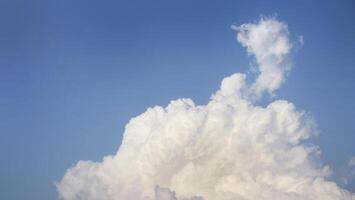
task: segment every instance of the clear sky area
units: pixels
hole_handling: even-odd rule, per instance
[[[265,105],[274,100],[286,99],[314,117],[320,134],[309,141],[319,146],[322,152],[321,160],[332,168],[333,174],[330,178],[343,188],[355,193],[355,169],[349,169],[348,163],[355,154],[355,1],[218,1],[185,0],[179,1],[143,1],[121,0],[94,1],[44,0],[27,1],[17,0],[0,0],[0,199],[13,200],[28,199],[45,200],[58,198],[55,183],[61,179],[68,168],[74,166],[78,160],[100,161],[104,156],[115,153],[121,144],[124,128],[130,119],[145,111],[149,107],[157,105],[165,106],[172,100],[179,98],[192,98],[196,104],[206,104],[218,88],[223,78],[237,72],[248,73],[252,61],[244,49],[236,40],[236,35],[231,26],[257,21],[262,16],[272,16],[287,24],[291,39],[296,42],[292,60],[293,67],[283,85],[273,97],[266,96],[258,104]]]

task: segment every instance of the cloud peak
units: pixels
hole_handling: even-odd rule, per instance
[[[250,23],[244,24],[238,27],[234,26],[232,28],[237,31],[237,39],[240,44],[247,49],[248,54],[254,57],[256,64],[258,76],[249,91],[253,96],[260,97],[265,90],[267,92],[272,95],[281,85],[284,82],[286,73],[291,67],[290,63],[288,59],[292,49],[292,45],[289,39],[289,34],[287,25],[279,21],[275,18],[262,18],[256,23]]]

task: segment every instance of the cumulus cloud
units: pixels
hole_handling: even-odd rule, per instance
[[[305,141],[316,133],[315,123],[307,113],[297,110],[295,105],[285,100],[277,100],[264,107],[256,105],[256,99],[266,92],[272,95],[285,80],[285,76],[290,67],[288,59],[292,50],[287,25],[274,18],[262,18],[258,22],[240,25],[237,29],[237,40],[255,58],[258,74],[253,83],[246,82],[246,74],[237,73],[223,79],[219,90],[211,96],[210,102],[206,105],[197,105],[190,99],[180,99],[172,101],[167,107],[156,106],[148,109],[140,115],[130,120],[126,126],[122,143],[116,155],[105,156],[101,162],[81,161],[67,171],[57,186],[60,197],[66,200],[95,200],[99,199],[116,200],[252,200],[271,199],[294,200],[355,200],[355,195],[337,186],[337,184],[328,180],[331,170],[320,162],[320,151],[318,147]]]

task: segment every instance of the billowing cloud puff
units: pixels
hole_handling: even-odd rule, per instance
[[[287,25],[274,19],[262,19],[258,23],[254,24],[252,23],[244,24],[238,27],[231,26],[238,32],[237,39],[243,47],[246,47],[248,54],[249,54],[255,57],[257,67],[260,74],[250,88],[250,92],[259,97],[265,90],[271,94],[280,87],[283,82],[284,82],[285,74],[290,68],[290,64],[287,59],[290,54],[292,47],[292,45],[289,40],[289,34]]]
[[[61,198],[67,200],[96,200],[100,199],[109,200],[265,200],[273,199],[292,200],[355,200],[355,195],[337,186],[335,182],[327,180],[331,170],[320,162],[320,150],[306,140],[317,132],[311,117],[304,112],[298,111],[293,104],[284,100],[277,100],[264,107],[255,105],[255,100],[265,92],[273,94],[284,81],[286,72],[291,68],[287,62],[292,49],[287,26],[274,18],[264,18],[255,23],[242,25],[237,28],[237,39],[256,60],[258,75],[253,83],[246,82],[246,74],[237,73],[225,78],[222,82],[219,90],[213,95],[208,105],[195,105],[191,99],[180,99],[173,101],[166,107],[156,106],[148,109],[142,114],[134,118],[126,125],[122,143],[116,155],[105,156],[101,162],[81,161],[68,170],[57,186]]]

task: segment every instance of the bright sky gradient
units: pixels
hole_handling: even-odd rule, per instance
[[[57,199],[54,183],[62,177],[66,169],[80,160],[99,160],[105,155],[116,152],[121,140],[123,129],[128,120],[142,112],[149,106],[167,104],[170,100],[182,97],[189,97],[199,104],[206,103],[213,92],[217,90],[222,78],[237,72],[247,72],[250,62],[244,50],[236,41],[235,32],[231,30],[230,25],[254,21],[261,15],[274,16],[288,24],[291,35],[294,39],[302,35],[304,39],[303,47],[299,46],[294,58],[294,66],[285,83],[277,93],[276,99],[286,99],[294,103],[298,108],[312,113],[321,133],[313,142],[319,145],[323,153],[323,160],[334,169],[334,179],[340,183],[340,178],[346,171],[345,167],[351,156],[355,156],[355,103],[354,99],[355,73],[355,12],[355,3],[351,1],[297,1],[293,3],[284,1],[174,1],[90,1],[0,1],[0,34],[1,38],[0,55],[0,199]],[[353,179],[349,184],[341,186],[355,192],[355,184]]]

